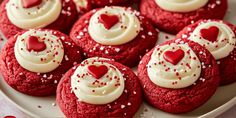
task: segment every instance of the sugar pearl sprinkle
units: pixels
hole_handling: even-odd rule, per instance
[[[72,0],[65,0],[65,2],[63,2],[62,7],[61,15],[62,14],[67,16],[71,16],[71,8],[69,4],[71,3],[68,3]]]

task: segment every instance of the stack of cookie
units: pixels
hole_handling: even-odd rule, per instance
[[[8,40],[1,51],[0,60],[0,71],[7,83],[16,90],[25,94],[36,96],[46,96],[56,94],[56,99],[62,111],[67,117],[72,118],[119,117],[133,117],[138,110],[144,98],[150,105],[166,112],[173,113],[184,113],[192,111],[205,103],[215,92],[219,85],[223,85],[230,84],[236,81],[236,52],[235,48],[236,38],[236,27],[228,22],[222,21],[226,13],[228,5],[227,0],[130,0],[20,0],[4,0],[0,9],[0,30]],[[156,46],[157,40],[166,40],[159,38],[159,30],[173,34],[177,34],[175,38],[162,44]],[[136,76],[130,68],[138,66],[138,73]]]

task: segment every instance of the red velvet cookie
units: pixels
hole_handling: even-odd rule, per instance
[[[51,30],[35,30],[31,29],[33,30],[28,30],[20,33],[15,36],[10,38],[7,42],[2,49],[0,59],[0,70],[5,80],[10,86],[16,90],[29,95],[40,96],[52,95],[56,92],[56,88],[61,78],[65,72],[76,64],[81,62],[81,58],[80,53],[78,49],[71,39],[67,36],[57,31]]]
[[[208,50],[196,43],[188,40],[177,39],[169,41],[161,45],[156,47],[151,51],[144,56],[138,67],[138,76],[142,85],[145,97],[147,101],[153,106],[157,108],[166,112],[173,113],[183,113],[191,111],[197,108],[202,105],[213,95],[217,88],[220,80],[219,74],[218,67],[214,58]]]
[[[141,0],[140,6],[140,10],[142,14],[151,20],[159,29],[169,33],[176,34],[186,26],[197,21],[201,19],[223,19],[223,18],[226,13],[228,7],[227,3],[228,4],[227,0],[191,0],[180,3],[177,1],[156,0]]]
[[[140,60],[141,55],[142,56],[149,50],[155,46],[158,37],[158,33],[148,21],[145,17],[139,15],[139,12],[135,11],[130,8],[118,7],[107,7],[100,9],[93,10],[87,13],[78,20],[73,27],[71,31],[70,36],[74,41],[83,51],[85,57],[102,57],[114,59],[119,62],[130,67],[137,65]]]
[[[236,81],[236,51],[235,47],[236,41],[236,27],[230,23],[219,20],[201,20],[189,26],[188,26],[181,31],[177,36],[178,37],[186,38],[187,39],[192,40],[206,47],[213,55],[217,61],[217,63],[219,66],[221,80],[220,84],[223,85],[232,83]]]
[[[56,99],[59,106],[67,118],[84,118],[107,117],[116,117],[129,118],[133,117],[139,108],[142,102],[142,97],[141,88],[137,77],[132,70],[118,63],[108,59],[94,57],[96,58],[90,58],[86,60],[80,64],[69,70],[64,76],[60,82],[57,89],[57,95]]]
[[[73,1],[74,0],[52,0],[47,1],[43,0],[34,0],[34,2],[31,0],[4,0],[0,8],[0,29],[4,35],[8,38],[20,32],[24,29],[45,28],[47,28],[61,31],[65,33],[69,32],[73,24],[77,18],[77,13],[76,6]]]

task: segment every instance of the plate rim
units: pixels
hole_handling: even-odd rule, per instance
[[[199,118],[205,118],[216,117],[220,115],[228,110],[234,106],[235,106],[236,102],[236,96],[232,98],[231,99],[220,106],[211,111],[200,116],[197,117]],[[41,117],[27,110],[23,107],[19,105],[15,102],[10,97],[6,95],[4,91],[1,90],[1,87],[0,89],[0,93],[4,98],[10,102],[20,110],[28,116],[30,116],[35,118],[39,118]]]

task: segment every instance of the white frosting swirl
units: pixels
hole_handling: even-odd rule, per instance
[[[61,41],[58,37],[54,35],[50,32],[46,31],[34,30],[29,30],[23,34],[18,36],[15,45],[14,50],[15,56],[19,64],[24,68],[30,71],[38,73],[45,73],[50,72],[57,68],[60,64],[62,62],[64,55],[64,51],[63,46]],[[27,46],[27,38],[28,40],[30,36],[34,36],[39,37],[39,41],[43,41],[46,45],[46,49],[40,52],[28,51]]]
[[[217,60],[228,56],[234,49],[236,41],[235,35],[231,28],[227,25],[221,22],[211,21],[209,22],[200,24],[192,33],[189,39],[198,43],[207,48],[211,53]],[[209,41],[204,39],[201,35],[200,31],[203,29],[206,29],[211,27],[214,26],[218,27],[219,31],[219,33],[216,41],[214,42]]]
[[[71,86],[74,93],[77,97],[78,97],[79,101],[85,102],[90,104],[94,104],[98,105],[111,103],[112,102],[119,98],[122,94],[125,86],[124,79],[121,72],[114,66],[106,62],[103,62],[103,59],[95,58],[91,58],[82,62],[82,65],[78,66],[74,73],[71,77]],[[88,66],[91,66],[89,65],[94,65],[98,66],[105,65],[108,69],[107,73],[102,77],[99,79],[94,78],[91,74],[88,73]]]
[[[196,81],[197,81],[200,76],[201,72],[201,64],[198,58],[191,48],[186,44],[177,44],[173,43],[170,45],[165,45],[157,47],[154,51],[151,56],[151,58],[147,66],[147,69],[148,75],[151,81],[157,85],[161,87],[176,89],[183,88],[187,87],[191,85]],[[168,62],[164,57],[164,55],[166,51],[175,51],[179,49],[183,50],[185,55],[184,56],[180,62],[176,65],[174,65]]]
[[[135,12],[130,10],[131,9],[127,9],[120,7],[106,7],[98,11],[91,17],[88,29],[90,36],[97,42],[101,44],[108,45],[119,45],[124,44],[131,41],[139,34],[141,26],[140,27],[140,22],[136,15],[135,16]],[[110,29],[109,30],[105,28],[103,24],[99,22],[99,18],[101,14],[114,15],[115,15],[119,16],[119,20],[121,20]]]
[[[208,3],[209,0],[155,0],[155,1],[159,7],[160,6],[163,9],[167,11],[176,12],[189,12],[194,11],[204,6]]]
[[[6,6],[7,15],[10,21],[16,26],[23,29],[40,28],[42,28],[54,22],[59,16],[61,12],[62,7],[61,0],[43,0],[41,4],[37,6],[30,8],[23,8],[23,6],[21,0],[9,0],[9,1]]]

